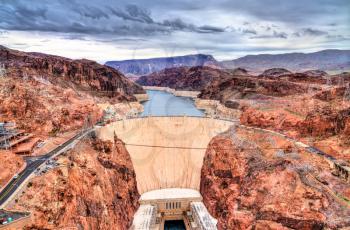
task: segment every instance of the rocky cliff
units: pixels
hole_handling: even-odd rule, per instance
[[[28,229],[66,229],[71,227],[78,229],[117,229],[124,230],[128,229],[132,222],[133,216],[137,209],[139,196],[136,185],[135,174],[130,157],[123,143],[117,138],[113,141],[106,142],[92,138],[81,142],[71,151],[58,159],[60,166],[44,175],[34,178],[24,193],[18,200],[14,207],[15,209],[28,211],[32,212],[32,223],[25,228]]]
[[[200,189],[205,204],[212,215],[218,219],[218,229],[299,229],[304,230],[313,229],[342,229],[350,225],[350,210],[346,201],[338,198],[349,192],[347,183],[332,175],[328,164],[321,158],[305,152],[284,139],[265,133],[259,133],[238,128],[214,138],[210,143],[205,156],[201,174],[201,185]],[[333,195],[329,192],[329,188],[336,192],[339,197]]]
[[[209,85],[217,81],[230,77],[230,73],[226,71],[203,66],[198,66],[194,67],[182,67],[170,68],[145,76],[141,76],[136,82],[142,85],[149,86],[156,86],[167,87],[179,90],[190,90],[199,91],[205,88]]]
[[[57,84],[63,87],[70,87],[80,91],[86,91],[92,94],[117,98],[119,101],[136,100],[133,96],[134,93],[142,93],[144,92],[142,88],[129,80],[118,71],[110,67],[101,65],[93,61],[83,59],[81,60],[72,60],[67,58],[39,53],[27,53],[9,49],[2,46],[0,46],[0,63],[4,65],[7,72],[7,76],[12,77],[21,77],[24,79],[30,77],[38,77],[49,81],[54,84]]]
[[[205,99],[210,99],[219,100],[223,103],[230,99],[238,99],[251,98],[252,96],[256,96],[262,98],[262,95],[266,96],[270,96],[279,97],[306,93],[309,88],[305,85],[301,85],[287,80],[279,79],[272,80],[258,77],[250,76],[231,75],[230,77],[223,78],[218,81],[213,82],[203,89],[198,97]]]
[[[13,50],[0,46],[0,66],[4,66],[4,74],[0,78],[0,121],[15,121],[20,129],[44,135],[74,130],[80,128],[84,125],[95,123],[101,116],[102,112],[96,104],[100,103],[110,102],[114,103],[121,102],[135,101],[134,93],[144,93],[142,87],[132,82],[126,78],[118,71],[106,66],[101,65],[95,62],[86,60],[71,60],[66,58],[43,54],[35,53],[27,53]]]
[[[206,66],[220,67],[219,63],[210,55],[200,54],[195,55],[178,56],[163,58],[141,59],[128,60],[120,61],[110,61],[106,62],[106,65],[110,66],[120,71],[125,74],[134,75],[138,76],[152,74],[150,73],[162,71],[167,68],[180,67]]]

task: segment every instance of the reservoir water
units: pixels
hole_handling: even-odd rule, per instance
[[[140,116],[174,116],[178,115],[197,116],[204,116],[204,112],[196,108],[194,104],[194,100],[191,98],[174,96],[173,94],[164,91],[152,90],[147,90],[147,95],[148,93],[149,100],[143,103],[144,107],[144,111]]]

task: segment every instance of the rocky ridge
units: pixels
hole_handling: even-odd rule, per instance
[[[116,138],[114,141],[103,141],[93,138],[81,142],[71,151],[64,156],[60,157],[58,161],[62,166],[53,170],[42,176],[34,178],[24,193],[18,200],[13,207],[14,209],[28,211],[32,212],[32,223],[25,227],[25,229],[57,229],[73,227],[80,229],[117,229],[124,230],[128,229],[132,222],[133,216],[137,209],[139,196],[136,185],[135,173],[132,164],[130,156],[125,147],[123,142]]]
[[[218,219],[218,229],[225,229],[311,229],[342,229],[350,225],[349,212],[345,202],[329,194],[320,181],[326,180],[328,185],[336,189],[338,194],[348,194],[349,188],[345,181],[331,175],[328,163],[319,157],[310,155],[302,150],[296,148],[289,142],[269,134],[254,132],[239,128],[234,128],[226,133],[215,137],[209,144],[204,160],[201,176],[201,192],[205,204],[212,215]],[[276,150],[271,147],[280,148]]]
[[[199,54],[196,55],[177,56],[171,57],[159,58],[143,59],[139,59],[119,61],[110,61],[106,62],[106,65],[110,66],[120,71],[125,74],[133,76],[138,76],[147,75],[152,73],[161,71],[167,68],[180,67],[206,66],[220,68],[220,65],[211,55]]]

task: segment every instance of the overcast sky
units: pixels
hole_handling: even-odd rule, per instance
[[[202,53],[211,54],[219,60],[227,60],[250,54],[296,52],[310,52],[325,49],[350,49],[350,0],[207,0],[96,0],[0,0],[0,44],[19,50],[42,52],[74,58],[88,58],[102,63],[108,60],[117,60],[169,56]]]

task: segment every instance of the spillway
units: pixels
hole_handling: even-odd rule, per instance
[[[167,188],[187,188],[199,190],[200,180],[200,173],[205,152],[208,144],[211,139],[218,134],[227,130],[233,123],[232,121],[201,117],[175,116],[177,117],[143,117],[117,121],[107,125],[98,130],[98,135],[101,139],[108,140],[112,140],[115,133],[118,137],[125,142],[126,147],[130,154],[136,174],[136,178],[139,192],[142,194],[149,191]]]

